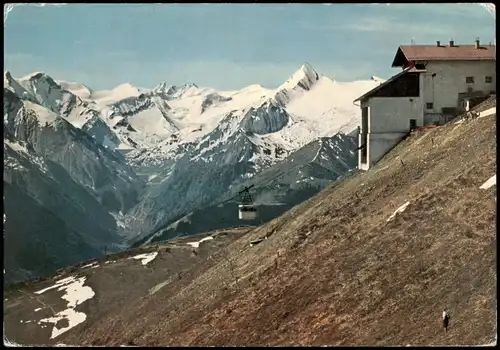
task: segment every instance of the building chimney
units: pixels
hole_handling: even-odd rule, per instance
[[[439,47],[440,47],[440,41],[436,41],[436,46]]]
[[[475,41],[475,48],[478,49],[479,49],[480,45],[480,42],[478,37]]]
[[[449,46],[452,47],[454,47],[454,41],[451,39],[449,42]]]

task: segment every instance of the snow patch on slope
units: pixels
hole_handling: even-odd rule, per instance
[[[210,236],[204,238],[199,241],[193,242],[188,242],[187,244],[192,246],[194,248],[198,248],[200,244],[201,243],[208,240],[212,240],[214,238]]]
[[[158,252],[154,252],[150,253],[142,254],[132,257],[128,258],[130,259],[141,260],[142,265],[146,265],[150,262],[154,260],[158,254]]]
[[[64,279],[57,281],[55,285],[36,292],[34,294],[41,294],[56,287],[58,291],[64,290],[65,294],[61,297],[68,302],[66,309],[59,312],[52,317],[41,319],[37,324],[46,323],[51,323],[54,325],[52,330],[51,339],[53,339],[86,320],[86,313],[75,311],[75,307],[92,298],[95,296],[95,292],[88,286],[84,286],[86,277],[82,277],[77,279],[73,277],[69,277]],[[58,328],[57,325],[63,318],[67,320],[68,325],[64,327]]]
[[[496,174],[489,178],[482,186],[481,184],[480,189],[489,189],[491,187],[496,185]]]
[[[405,203],[397,209],[394,212],[387,220],[387,222],[392,221],[395,217],[398,214],[404,212],[409,205],[411,203],[408,201]]]

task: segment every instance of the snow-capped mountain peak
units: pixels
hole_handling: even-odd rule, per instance
[[[174,92],[175,92],[176,89],[174,85],[169,84],[165,81],[163,82],[162,82],[153,89],[153,92],[160,95],[164,95],[167,96]]]
[[[303,92],[311,90],[314,85],[320,78],[319,74],[314,70],[310,64],[304,63],[285,83],[278,87],[276,93],[275,98],[280,104],[285,105],[290,102],[293,98],[295,96],[302,94]]]
[[[24,87],[17,81],[12,77],[10,72],[5,70],[4,75],[4,87],[8,89],[18,96],[25,100],[29,100],[31,101],[35,100],[34,96]]]
[[[304,63],[287,81],[278,88],[278,91],[286,89],[287,90],[293,90],[298,87],[304,90],[309,90],[316,81],[319,80],[319,74],[314,70],[310,64]]]
[[[150,90],[140,88],[133,85],[129,83],[124,83],[119,85],[112,89],[113,92],[118,95],[124,96],[124,98],[128,97],[137,96]]]
[[[20,78],[18,79],[21,81],[29,80],[34,79],[35,79],[39,78],[43,76],[47,76],[44,72],[38,71],[36,72],[34,72]]]
[[[192,95],[198,93],[199,87],[193,83],[189,83],[178,86],[169,84],[165,81],[158,85],[152,90],[154,94],[156,94],[167,100],[177,99],[183,97],[187,95]]]
[[[8,71],[4,71],[4,83],[6,86],[8,82],[12,81],[13,78],[12,77],[11,73]]]
[[[60,80],[56,80],[57,83],[65,90],[69,91],[83,100],[89,100],[93,92],[93,90],[87,86],[81,83],[64,81]]]

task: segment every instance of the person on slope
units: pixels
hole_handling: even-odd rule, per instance
[[[448,329],[450,317],[446,310],[444,309],[442,314],[442,318],[443,326],[445,330],[446,333],[447,331],[447,327]]]

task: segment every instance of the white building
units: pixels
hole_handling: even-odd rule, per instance
[[[474,45],[456,45],[451,40],[448,46],[441,45],[438,41],[436,45],[421,45],[399,46],[391,67],[403,67],[402,71],[354,101],[359,101],[362,112],[362,120],[359,137],[358,160],[358,168],[366,170],[379,160],[403,138],[412,128],[430,124],[442,125],[466,109],[482,101],[496,92],[496,58],[494,45],[481,46],[478,39]]]

